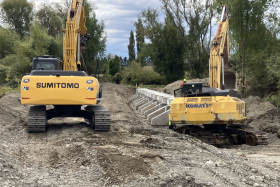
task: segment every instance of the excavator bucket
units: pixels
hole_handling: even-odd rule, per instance
[[[236,76],[236,74],[231,72],[227,73],[224,74],[225,78],[225,83],[226,89],[237,89]]]

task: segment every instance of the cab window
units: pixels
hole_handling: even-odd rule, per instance
[[[55,70],[55,65],[51,62],[39,62],[36,66],[36,70]]]

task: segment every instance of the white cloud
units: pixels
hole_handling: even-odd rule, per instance
[[[135,31],[135,28],[132,22],[136,21],[142,10],[149,7],[154,8],[160,8],[160,0],[96,0],[92,2],[94,2],[97,8],[95,11],[97,16],[98,20],[103,20],[105,24],[105,30],[107,34],[107,53],[110,53],[124,57],[124,56],[128,56],[128,52],[127,45],[128,45],[130,32],[131,30]],[[30,0],[30,2],[34,2],[36,6],[37,5],[44,3],[62,2],[62,0]]]

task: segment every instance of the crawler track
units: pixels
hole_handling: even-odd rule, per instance
[[[28,115],[28,120],[27,129],[29,133],[42,133],[46,132],[47,121],[46,110],[46,106],[31,106]]]
[[[109,131],[111,126],[111,122],[110,113],[104,106],[100,105],[97,105],[93,106],[88,106],[88,110],[90,110],[92,114],[92,120],[91,124],[95,131]]]
[[[260,131],[256,131],[251,127],[247,125],[231,125],[225,126],[225,128],[221,130],[220,128],[219,131],[215,130],[216,129],[203,128],[203,126],[193,125],[184,125],[179,127],[175,127],[174,130],[180,133],[187,134],[188,134],[195,137],[208,144],[215,145],[228,145],[247,144],[252,146],[261,145],[267,145],[268,143],[268,138],[265,133]]]

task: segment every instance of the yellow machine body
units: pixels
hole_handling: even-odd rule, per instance
[[[99,83],[97,79],[93,77],[85,76],[58,76],[24,76],[22,80],[21,89],[21,103],[28,105],[93,105],[97,103],[98,96],[99,90]],[[24,80],[28,80],[30,81],[24,84]],[[92,82],[89,85],[88,81]]]
[[[228,96],[217,96],[213,97],[181,97],[175,98],[171,104],[171,112],[169,115],[169,119],[171,123],[176,124],[201,124],[205,125],[210,124],[230,124],[242,121],[246,119],[246,109],[245,102],[237,98],[232,97]]]

